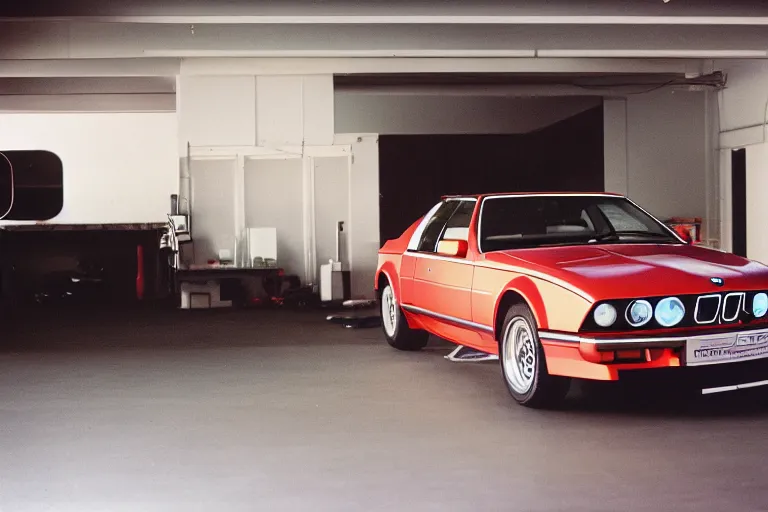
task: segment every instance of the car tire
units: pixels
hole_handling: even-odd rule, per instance
[[[535,320],[529,307],[524,304],[517,304],[510,307],[506,314],[500,335],[499,346],[499,357],[503,378],[509,392],[519,404],[532,408],[555,408],[562,403],[570,388],[570,378],[549,375],[543,349],[539,339]]]
[[[382,318],[382,325],[385,336],[389,345],[399,350],[408,351],[417,351],[423,348],[427,345],[429,334],[425,331],[411,328],[408,323],[398,303],[392,286],[387,282],[382,288],[379,294],[379,308]]]

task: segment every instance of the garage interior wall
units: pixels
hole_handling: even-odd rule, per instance
[[[714,67],[728,74],[728,86],[719,93],[719,116],[720,214],[725,249],[732,250],[733,210],[731,179],[732,150],[737,149],[746,149],[746,227],[747,257],[768,264],[768,245],[764,231],[764,220],[768,215],[768,204],[763,197],[768,183],[768,140],[765,123],[768,119],[768,63],[763,60],[730,60],[714,62]]]
[[[388,134],[433,133],[523,133],[574,115],[604,102],[604,180],[606,191],[626,194],[662,220],[674,216],[703,217],[710,238],[717,239],[719,235],[719,210],[716,204],[716,181],[714,152],[711,139],[714,128],[711,117],[710,95],[704,92],[678,89],[662,89],[656,91],[604,99],[599,96],[575,97],[422,96],[413,94],[379,94],[336,91],[336,126],[342,129]]]
[[[662,220],[675,216],[708,218],[707,204],[713,191],[707,190],[708,174],[712,172],[713,159],[707,155],[712,151],[709,142],[709,125],[706,93],[667,89],[645,94],[631,95],[624,98],[606,99],[604,112],[605,118],[605,175],[606,191],[625,194]]]
[[[171,194],[179,193],[176,119],[175,113],[98,112],[74,113],[19,113],[1,112],[0,117],[0,150],[47,150],[57,154],[62,161],[64,205],[61,213],[49,222],[63,224],[154,223],[167,221]],[[0,221],[3,224],[22,222]]]

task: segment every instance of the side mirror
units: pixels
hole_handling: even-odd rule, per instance
[[[442,240],[438,243],[437,250],[437,254],[442,256],[460,258],[466,258],[468,247],[467,241],[463,240]]]

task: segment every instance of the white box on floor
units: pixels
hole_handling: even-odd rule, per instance
[[[320,266],[320,297],[322,302],[344,300],[344,285],[342,267],[340,262],[329,261],[329,263]]]
[[[211,280],[204,283],[200,282],[182,282],[180,286],[181,292],[181,309],[202,309],[222,307],[232,307],[232,301],[222,301],[220,298],[220,283],[216,280]]]

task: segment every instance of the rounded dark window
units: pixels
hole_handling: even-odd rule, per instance
[[[50,151],[38,150],[15,150],[11,151],[0,151],[0,220],[49,220],[58,215],[63,207],[63,166],[60,158]]]

